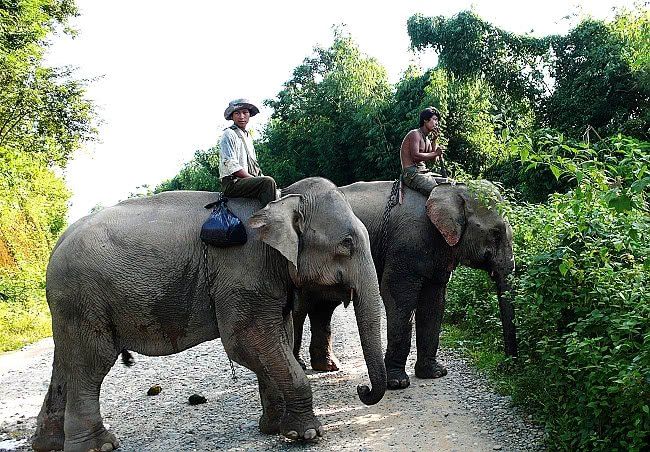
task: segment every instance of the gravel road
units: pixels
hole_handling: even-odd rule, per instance
[[[258,431],[257,420],[261,412],[255,375],[245,368],[235,365],[236,381],[232,379],[229,363],[219,339],[169,357],[148,357],[135,354],[136,365],[128,369],[118,361],[102,385],[101,402],[103,418],[122,442],[120,451],[209,451],[220,449],[235,451],[252,450],[418,451],[425,450],[452,451],[543,451],[541,429],[513,408],[508,398],[491,393],[487,380],[474,372],[458,354],[448,350],[440,350],[439,359],[448,366],[449,374],[438,380],[421,380],[412,375],[414,362],[410,357],[406,368],[411,376],[411,387],[403,391],[389,391],[381,402],[374,406],[363,406],[356,394],[356,385],[369,382],[360,346],[353,310],[338,307],[333,318],[334,349],[341,362],[341,370],[333,373],[308,372],[314,395],[314,408],[326,430],[325,437],[313,444],[293,444],[279,436],[265,436]],[[46,339],[21,350],[0,355],[0,450],[31,450],[29,442],[50,378],[53,349],[52,339]],[[194,393],[204,396],[208,403],[190,406],[187,398]],[[146,396],[147,389],[158,383],[163,390],[156,396]],[[309,336],[306,326],[305,343]]]

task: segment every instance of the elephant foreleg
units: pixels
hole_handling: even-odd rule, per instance
[[[259,428],[262,433],[269,434],[273,434],[280,433],[281,429],[281,423],[285,410],[285,402],[282,394],[274,383],[263,378],[259,378],[259,390],[263,413],[259,421]]]
[[[308,379],[293,354],[292,328],[290,318],[286,321],[274,321],[260,312],[258,318],[251,324],[243,328],[239,328],[237,335],[228,335],[223,337],[225,347],[228,353],[234,360],[255,372],[258,378],[264,413],[260,421],[260,430],[269,432],[279,431],[288,438],[294,440],[303,439],[310,440],[323,435],[323,430],[321,424],[314,414],[312,392]],[[276,405],[284,399],[284,410]],[[282,410],[282,414],[278,423],[278,416]]]
[[[430,282],[426,282],[423,286],[419,296],[415,319],[416,319],[416,334],[417,360],[415,366],[415,375],[419,378],[438,378],[446,375],[447,371],[445,367],[438,363],[436,359],[442,322],[443,318],[445,301],[446,284]]]
[[[387,389],[405,389],[411,384],[405,369],[407,358],[410,352],[412,331],[413,316],[417,303],[417,298],[422,283],[420,278],[410,275],[393,275],[385,273],[382,283],[381,292],[386,309],[387,325],[387,348],[384,360],[387,374]]]

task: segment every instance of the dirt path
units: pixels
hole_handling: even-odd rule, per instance
[[[514,410],[507,399],[491,393],[485,380],[471,371],[463,360],[448,352],[439,355],[449,370],[449,376],[436,380],[420,380],[413,376],[413,360],[407,363],[412,386],[404,391],[388,392],[379,404],[367,408],[358,399],[355,386],[368,382],[352,309],[338,308],[333,319],[334,347],[343,367],[336,373],[308,373],[314,394],[314,409],[326,428],[326,436],[314,444],[293,445],[279,436],[264,436],[257,430],[257,420],[261,412],[255,376],[245,368],[236,366],[237,380],[232,381],[229,363],[219,339],[173,356],[154,358],[136,355],[136,365],[128,369],[118,362],[106,378],[102,388],[101,403],[104,420],[122,441],[121,451],[205,451],[218,449],[235,450],[334,450],[338,451],[429,450],[448,451],[541,450],[542,432]],[[53,348],[50,338],[19,351],[0,355],[0,450],[30,450],[28,438],[34,430],[37,415],[49,382]],[[195,406],[188,405],[188,397],[195,393],[207,397],[207,403]],[[146,393],[151,384],[161,384],[162,393],[149,398]]]

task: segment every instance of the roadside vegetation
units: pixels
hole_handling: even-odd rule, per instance
[[[306,176],[324,176],[341,185],[361,180],[395,179],[399,173],[398,149],[404,134],[416,124],[419,111],[432,104],[441,110],[448,168],[458,179],[485,178],[500,184],[508,202],[502,206],[515,231],[516,272],[513,279],[520,355],[515,359],[504,357],[496,295],[486,274],[463,268],[456,269],[449,287],[444,336],[445,344],[464,349],[478,366],[488,371],[497,385],[546,427],[549,450],[646,450],[650,445],[650,220],[648,202],[650,178],[650,14],[644,5],[606,22],[586,18],[565,35],[538,38],[500,30],[469,11],[449,17],[411,16],[407,28],[414,50],[434,48],[439,60],[428,69],[407,68],[394,86],[379,61],[364,54],[344,29],[335,29],[331,47],[314,49],[267,105],[272,111],[270,122],[256,134],[261,167],[283,187]],[[0,6],[0,62],[3,91],[0,96],[0,350],[11,349],[48,332],[43,283],[47,255],[65,225],[67,193],[58,169],[64,167],[73,150],[94,137],[92,103],[84,98],[83,81],[75,81],[68,70],[41,68],[45,37],[75,13],[70,1],[34,0],[13,8]],[[183,189],[218,190],[218,147],[198,151],[173,179],[162,182],[154,191]]]
[[[48,37],[56,31],[65,32],[67,19],[77,14],[73,2],[66,0],[28,0],[16,2],[0,2],[0,324],[0,352],[17,348],[51,333],[49,314],[45,300],[44,273],[50,251],[66,224],[67,202],[70,195],[60,174],[68,160],[81,145],[95,136],[93,104],[85,98],[84,81],[75,79],[70,68],[49,68],[42,63]]]

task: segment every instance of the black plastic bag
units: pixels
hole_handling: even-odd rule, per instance
[[[200,235],[201,240],[210,245],[222,247],[226,247],[245,244],[247,240],[247,234],[244,226],[239,218],[233,214],[227,206],[227,198],[223,198],[204,207],[208,208],[212,207],[213,209],[207,221],[203,224]]]

